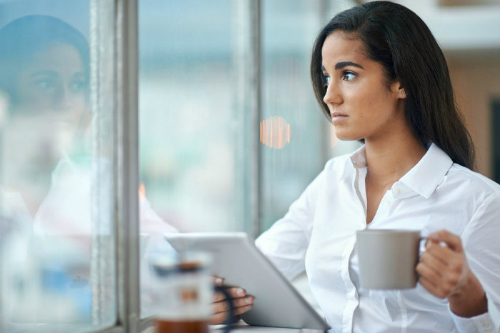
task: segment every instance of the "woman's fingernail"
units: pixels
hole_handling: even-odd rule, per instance
[[[216,278],[215,280],[215,284],[220,286],[221,285],[223,284],[223,279],[221,278]]]
[[[245,291],[242,289],[238,289],[236,293],[237,293],[238,296],[243,296],[245,295]]]
[[[246,296],[245,301],[247,304],[252,304],[253,302],[253,298],[251,297],[247,297]]]

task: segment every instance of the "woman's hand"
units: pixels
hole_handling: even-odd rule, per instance
[[[420,277],[419,281],[424,288],[432,294],[440,298],[447,298],[449,302],[451,310],[457,315],[463,317],[471,317],[487,312],[487,301],[484,289],[478,279],[469,268],[464,250],[462,244],[461,239],[457,236],[444,230],[429,235],[426,244],[426,250],[422,255],[416,270]]]
[[[250,295],[247,295],[245,290],[241,288],[237,287],[232,287],[227,289],[227,292],[232,296],[231,300],[235,309],[234,310],[235,316],[238,316],[248,311],[253,307],[254,297]],[[208,324],[214,325],[224,323],[228,315],[229,311],[227,302],[224,295],[220,293],[216,293],[214,297],[213,307],[214,309],[214,314]],[[214,283],[217,285],[222,286],[224,280],[221,278],[215,278]],[[235,317],[233,322],[237,321],[238,317],[236,317]]]

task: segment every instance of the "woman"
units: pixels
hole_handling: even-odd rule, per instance
[[[35,215],[50,186],[51,174],[60,161],[75,152],[75,147],[82,146],[85,141],[84,132],[88,127],[89,113],[88,106],[89,50],[88,44],[84,36],[72,26],[54,17],[42,15],[29,15],[12,21],[0,30],[0,89],[9,100],[9,105],[3,126],[3,186],[23,193],[23,198],[31,215]]]
[[[473,171],[474,153],[470,137],[457,111],[445,58],[430,31],[418,16],[403,6],[391,2],[381,1],[363,4],[336,15],[320,32],[313,49],[311,65],[311,75],[316,96],[324,112],[335,127],[337,136],[343,140],[364,140],[364,146],[351,155],[333,158],[289,210],[285,217],[277,222],[257,240],[257,245],[287,277],[292,278],[305,269],[307,273],[312,291],[334,332],[474,332],[486,327],[499,330],[498,323],[494,327],[500,308],[500,221],[500,186]],[[360,289],[355,242],[355,232],[366,228],[422,230],[429,238],[417,268],[419,283],[416,289],[386,291]]]

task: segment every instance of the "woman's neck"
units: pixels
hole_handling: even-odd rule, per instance
[[[410,169],[414,167],[426,153],[426,149],[413,135],[409,130],[399,132],[394,135],[388,135],[376,140],[366,139],[365,142],[367,166],[368,166],[368,176],[370,181],[379,186],[389,187],[407,173]]]
[[[13,182],[6,184],[5,189],[10,192],[17,192],[21,197],[30,215],[34,218],[39,209],[41,204],[47,195],[50,189],[51,183],[51,179],[48,175],[44,177],[30,178],[30,180],[24,179]]]

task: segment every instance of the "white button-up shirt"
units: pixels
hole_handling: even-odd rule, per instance
[[[331,159],[320,174],[291,206],[289,212],[258,238],[256,244],[285,275],[290,279],[306,269],[312,292],[332,328],[331,332],[500,332],[500,186],[487,178],[452,162],[448,155],[435,145],[431,145],[424,157],[405,175],[386,192],[371,223],[366,225],[366,197],[365,180],[367,169],[364,146],[349,156],[342,156]],[[421,230],[423,235],[445,229],[461,237],[470,267],[485,289],[488,301],[488,313],[471,318],[462,318],[452,314],[447,300],[435,297],[418,284],[415,289],[393,290],[367,290],[360,288],[357,253],[355,249],[356,231],[366,229],[404,229]]]

